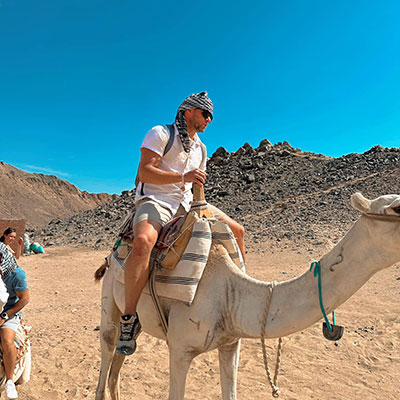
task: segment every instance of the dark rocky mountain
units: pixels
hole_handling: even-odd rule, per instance
[[[66,218],[86,210],[91,209],[109,202],[114,199],[118,198],[118,196],[104,193],[96,194],[81,191],[75,186],[64,180],[62,180],[53,175],[48,175],[25,172],[5,163],[0,160],[0,219],[25,219],[28,227],[32,227],[46,224],[56,217],[61,218]]]
[[[247,231],[247,243],[249,248],[256,250],[264,240],[271,240],[272,245],[277,242],[288,243],[292,246],[306,245],[311,247],[328,244],[337,241],[356,219],[359,214],[350,207],[350,196],[358,190],[370,199],[383,194],[399,193],[400,148],[389,149],[376,146],[362,154],[353,153],[337,158],[306,152],[293,148],[286,142],[273,145],[267,140],[263,140],[256,149],[246,143],[234,153],[228,153],[222,146],[213,154],[208,163],[208,178],[205,190],[207,200],[223,210],[229,215],[244,224]],[[134,191],[124,191],[121,196],[92,210],[88,210],[67,219],[55,218],[47,225],[31,231],[33,237],[45,246],[58,245],[88,246],[98,248],[110,247],[116,239],[121,224],[127,212],[134,207]]]

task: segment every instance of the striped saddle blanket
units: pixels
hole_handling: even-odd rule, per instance
[[[155,291],[159,297],[182,302],[189,306],[193,302],[197,289],[199,283],[208,260],[208,257],[212,242],[223,245],[229,254],[232,260],[240,269],[244,270],[244,264],[242,256],[233,234],[228,225],[224,222],[213,219],[199,218],[195,212],[192,218],[194,218],[192,234],[179,261],[174,269],[164,269],[158,261],[157,250],[153,252],[151,263],[151,269],[156,268],[155,275]],[[130,250],[129,244],[121,243],[120,247],[116,248],[106,259],[108,264],[113,271],[115,277],[119,282],[124,283],[124,268],[125,260]],[[144,289],[145,293],[150,293],[149,283]]]

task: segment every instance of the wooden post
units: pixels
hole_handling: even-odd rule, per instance
[[[196,201],[205,201],[204,186],[196,185],[198,184],[193,184],[193,200]]]
[[[196,184],[193,184],[193,202],[204,202],[204,205],[200,208],[196,210],[197,213],[199,217],[211,218],[211,214],[208,208],[208,206],[205,200],[204,189],[204,187]]]

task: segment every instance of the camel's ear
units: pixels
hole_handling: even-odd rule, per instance
[[[364,197],[361,193],[357,192],[351,196],[351,203],[353,207],[361,212],[365,213],[369,211],[370,207],[371,201]]]

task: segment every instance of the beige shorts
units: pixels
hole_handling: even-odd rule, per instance
[[[148,198],[144,198],[136,204],[136,213],[134,217],[133,226],[143,221],[154,221],[158,223],[163,227],[169,221],[174,217],[185,214],[185,210],[181,205],[175,215],[167,208],[161,205],[157,202],[153,200]],[[226,214],[224,213],[216,207],[208,204],[208,208],[213,218],[220,219],[226,217]]]
[[[0,329],[10,329],[14,331],[15,332],[17,332],[20,325],[20,321],[21,321],[20,315],[16,314],[8,319],[1,325]]]
[[[144,198],[136,204],[136,211],[133,222],[133,226],[143,221],[154,221],[158,223],[163,227],[173,217],[172,212],[167,208],[161,205],[157,202],[153,200],[148,198]]]

